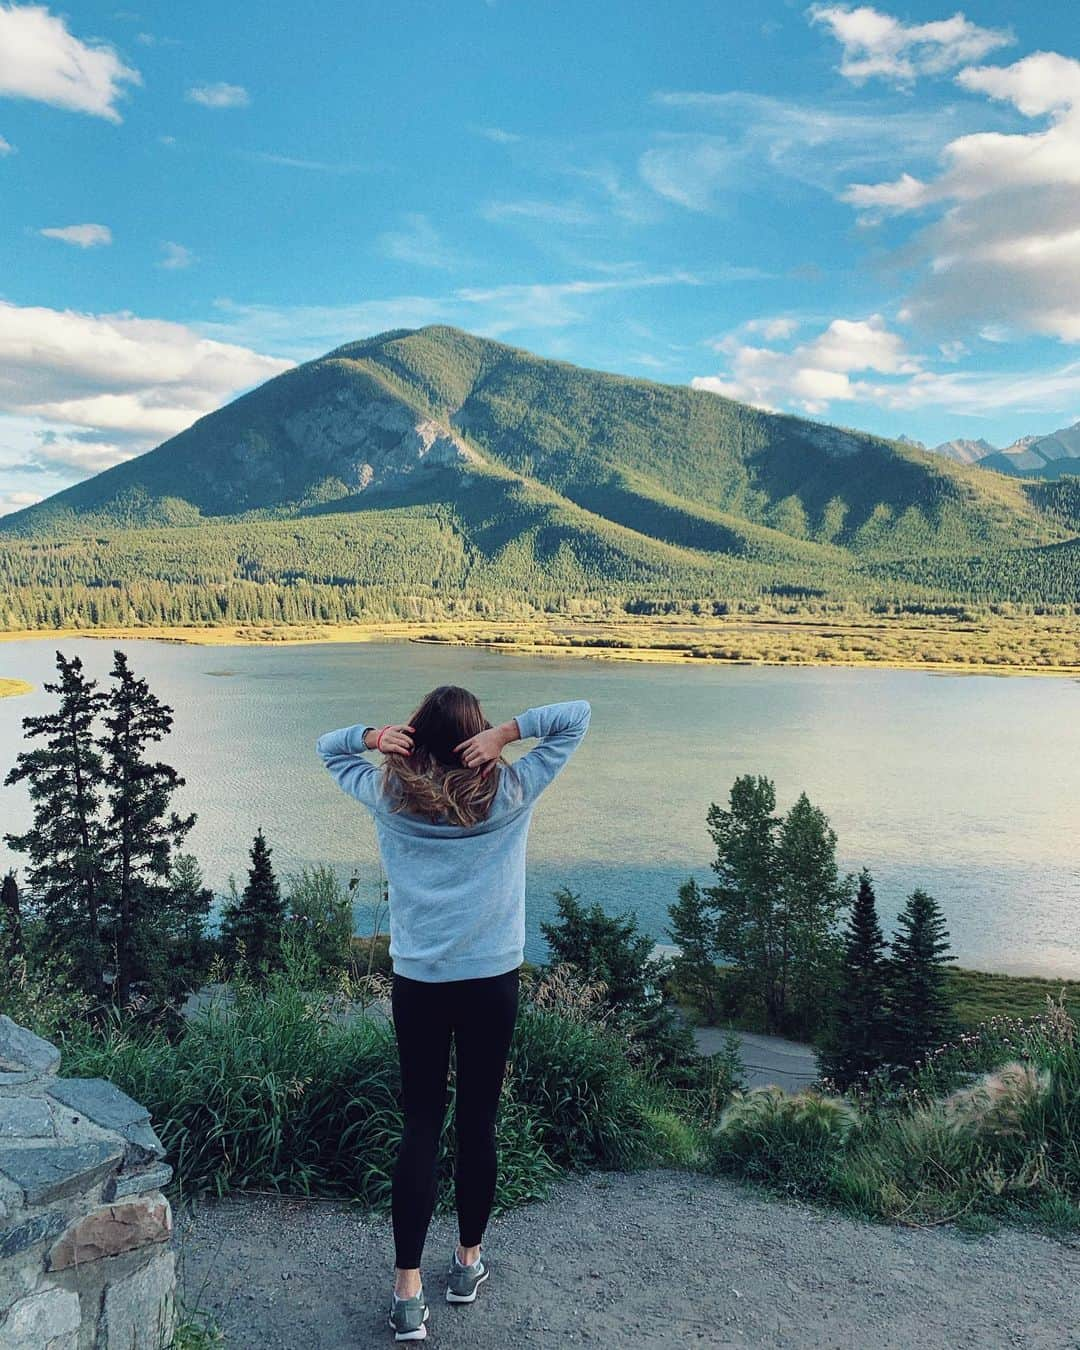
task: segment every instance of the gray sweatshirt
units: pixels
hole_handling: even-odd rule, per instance
[[[539,738],[539,743],[511,765],[498,767],[500,781],[487,818],[472,827],[435,823],[406,812],[393,813],[380,768],[366,759],[362,736],[373,724],[360,723],[323,734],[315,748],[342,789],[366,806],[373,816],[389,891],[390,954],[395,972],[412,979],[433,982],[496,976],[516,968],[523,960],[525,933],[525,869],[527,832],[538,796],[567,763],[588,729],[591,706],[582,700],[531,708],[515,717],[522,739]]]

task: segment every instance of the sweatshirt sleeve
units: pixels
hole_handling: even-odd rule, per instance
[[[522,739],[539,738],[539,743],[515,762],[514,766],[526,799],[535,798],[559,773],[585,736],[591,717],[591,705],[583,699],[531,708],[515,717]]]
[[[361,723],[327,732],[318,738],[315,748],[330,773],[344,791],[370,808],[375,806],[378,788],[378,769],[364,757],[366,752],[363,737],[372,724]]]

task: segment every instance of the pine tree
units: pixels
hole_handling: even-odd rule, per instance
[[[0,934],[2,938],[0,957],[10,969],[24,953],[21,906],[18,886],[14,870],[9,870],[4,876],[0,889]]]
[[[662,964],[652,958],[653,939],[640,932],[635,914],[610,915],[597,903],[585,908],[577,895],[564,888],[554,893],[560,920],[539,925],[555,962],[574,966],[587,980],[602,981],[606,987],[606,1000],[616,1021],[620,1022],[631,1037],[670,1070],[693,1062],[695,1055],[692,1033],[676,1017],[674,1010],[665,1002],[661,988]]]
[[[953,960],[944,919],[935,900],[920,889],[915,889],[898,919],[899,933],[894,936],[889,971],[891,1013],[889,1045],[891,1063],[910,1067],[918,1063],[953,1034],[955,1026],[947,982],[947,963]]]
[[[43,738],[45,744],[20,753],[4,781],[8,785],[26,780],[33,809],[33,825],[23,834],[4,836],[11,849],[28,855],[26,888],[41,926],[43,946],[48,953],[69,956],[74,977],[85,991],[100,996],[105,952],[102,830],[97,818],[103,782],[103,762],[93,736],[93,721],[107,698],[84,673],[79,657],[68,660],[57,650],[58,683],[44,683],[44,690],[61,696],[57,711],[21,720],[27,739]]]
[[[862,1075],[873,1072],[885,1062],[890,1050],[889,973],[886,944],[877,915],[875,894],[870,873],[864,868],[848,924],[842,936],[842,956],[832,1022],[824,1043],[821,1056],[825,1070],[840,1086],[846,1086]]]
[[[116,648],[111,676],[116,681],[108,696],[105,720],[107,733],[100,742],[104,755],[107,806],[105,859],[108,870],[109,896],[112,912],[112,938],[116,956],[116,997],[121,1006],[128,1001],[132,981],[147,974],[160,929],[173,900],[168,880],[174,852],[196,820],[195,812],[183,818],[168,809],[172,795],[185,781],[171,766],[146,759],[147,744],[162,740],[172,728],[172,709],[160,701],[149,689],[146,681],[133,675],[124,652]]]
[[[215,943],[207,931],[206,921],[213,903],[213,892],[204,885],[201,868],[192,854],[176,854],[173,860],[168,880],[169,900],[157,923],[146,937],[148,973],[153,987],[174,997],[194,987],[205,975],[212,959]]]
[[[245,957],[253,971],[262,972],[271,967],[277,959],[284,916],[284,908],[278,883],[273,873],[269,849],[260,826],[253,841],[248,881],[237,901],[226,908],[222,922],[222,937],[227,950],[234,956],[242,943]]]
[[[720,983],[716,965],[715,924],[709,912],[706,898],[695,879],[691,878],[680,886],[677,900],[668,910],[671,921],[668,934],[679,950],[671,962],[672,973],[681,988],[697,1007],[706,1023],[713,1024],[717,1020]]]

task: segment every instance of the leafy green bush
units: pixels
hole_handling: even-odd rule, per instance
[[[148,1107],[183,1187],[217,1193],[253,1187],[352,1197],[375,1209],[387,1209],[401,1128],[399,1067],[392,1025],[377,1011],[360,1015],[347,980],[344,995],[312,990],[317,957],[284,944],[285,971],[272,973],[265,986],[249,983],[239,971],[232,1002],[215,1002],[171,1041],[160,1031],[115,1014],[103,1028],[73,1026],[64,1040],[64,1072],[109,1078]],[[496,1210],[540,1197],[564,1170],[687,1164],[698,1148],[696,1128],[681,1099],[650,1081],[628,1059],[626,1038],[568,1004],[562,1011],[536,1004],[527,995],[520,1010],[499,1114],[500,1165]],[[441,1143],[439,1204],[450,1206],[455,1145],[451,1090],[449,1122]]]

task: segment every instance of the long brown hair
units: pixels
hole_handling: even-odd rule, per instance
[[[387,785],[396,799],[392,810],[413,813],[432,820],[470,827],[486,818],[498,787],[500,760],[487,773],[464,766],[453,747],[490,726],[474,694],[458,686],[442,685],[429,692],[407,722],[413,729],[413,751],[409,756],[389,755],[384,764]]]

